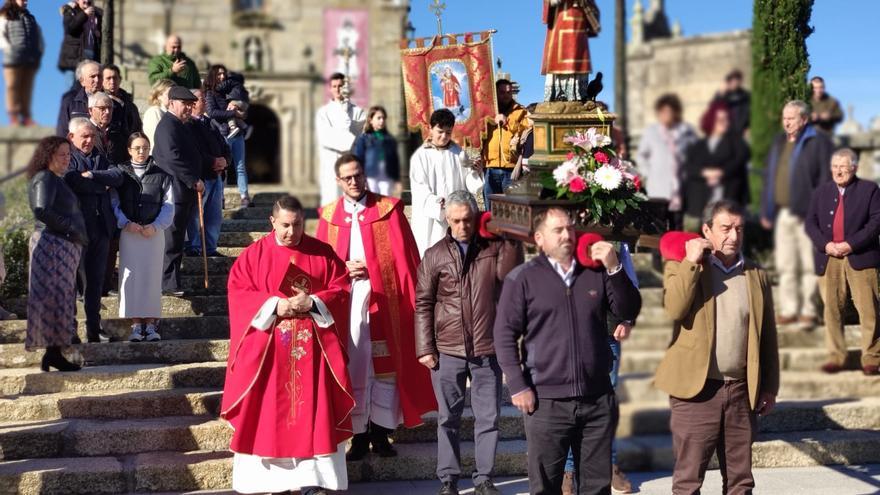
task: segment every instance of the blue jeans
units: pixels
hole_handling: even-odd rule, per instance
[[[621,356],[621,343],[612,336],[608,336],[608,340],[614,359],[610,373],[611,386],[616,390],[617,388]],[[569,450],[565,466],[565,472],[575,472],[573,452]],[[616,438],[612,438],[611,459],[612,465],[617,464],[617,445]]]
[[[205,188],[202,200],[203,205],[207,252],[209,254],[216,253],[222,221],[222,203],[224,191],[222,179],[204,180]],[[199,227],[198,207],[194,207],[187,228],[187,239],[184,250],[201,252],[201,241]]]
[[[483,190],[485,204],[487,211],[490,210],[490,203],[489,194],[503,194],[505,189],[512,181],[511,179],[512,169],[496,168],[486,168],[485,182]]]
[[[241,197],[248,197],[248,180],[245,159],[245,141],[243,135],[240,134],[230,140],[226,139],[231,149],[232,160],[235,167],[237,187]]]

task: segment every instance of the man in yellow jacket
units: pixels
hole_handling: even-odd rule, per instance
[[[750,493],[755,484],[751,471],[751,444],[757,432],[756,415],[767,415],[774,406],[779,386],[778,348],[771,287],[767,273],[742,255],[744,216],[742,207],[726,199],[707,205],[704,215],[702,230],[704,237],[687,240],[684,258],[679,261],[666,261],[664,275],[664,309],[674,321],[672,342],[656,372],[655,385],[670,395],[671,417],[670,422],[675,460],[673,494],[698,493],[712,454],[717,450],[722,477],[729,493]]]
[[[489,194],[502,194],[511,181],[511,175],[517,163],[527,131],[533,127],[527,109],[514,100],[513,84],[508,79],[498,79],[496,83],[496,91],[498,106],[498,113],[495,117],[494,122],[488,123],[488,136],[483,142],[482,154],[486,169],[484,192],[485,207],[488,211],[490,205]]]

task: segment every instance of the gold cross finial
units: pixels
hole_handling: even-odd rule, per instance
[[[442,13],[446,8],[446,4],[440,0],[433,0],[433,3],[429,5],[429,8],[434,14],[437,18],[438,28],[438,36],[443,36],[442,25]]]

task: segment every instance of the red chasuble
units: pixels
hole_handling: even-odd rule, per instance
[[[360,213],[359,222],[371,287],[369,306],[370,336],[372,342],[386,341],[388,352],[386,356],[372,356],[376,376],[395,376],[406,428],[422,424],[421,415],[438,409],[428,369],[419,363],[415,351],[414,327],[415,281],[419,260],[418,249],[408,222],[405,217],[402,203],[397,199],[367,192],[366,209]],[[334,247],[336,253],[341,259],[348,260],[351,231],[351,219],[340,199],[321,208],[317,237]]]
[[[591,64],[588,43],[588,37],[598,35],[598,11],[593,0],[561,0],[557,6],[551,7],[548,0],[543,1],[543,21],[547,26],[541,74],[587,74],[591,72]]]
[[[270,233],[249,247],[238,257],[231,270],[228,282],[230,325],[230,351],[220,415],[235,428],[230,448],[233,452],[278,458],[307,458],[336,453],[339,444],[352,436],[351,415],[354,405],[353,394],[346,366],[348,337],[349,283],[345,265],[327,244],[305,235],[298,246],[291,248],[278,245],[274,235]],[[271,296],[290,297],[294,290],[305,291],[321,300],[333,316],[335,323],[328,328],[319,328],[311,317],[279,318],[265,331],[254,328],[250,323]]]

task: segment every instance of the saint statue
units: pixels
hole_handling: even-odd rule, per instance
[[[451,67],[447,65],[441,75],[440,83],[443,95],[443,103],[446,108],[457,109],[461,106],[460,96],[461,86],[457,78],[453,73]]]
[[[545,88],[545,101],[579,101],[585,99],[588,80],[591,69],[588,38],[597,36],[600,30],[599,11],[594,0],[543,0],[543,21],[547,26],[541,73],[546,75]]]

